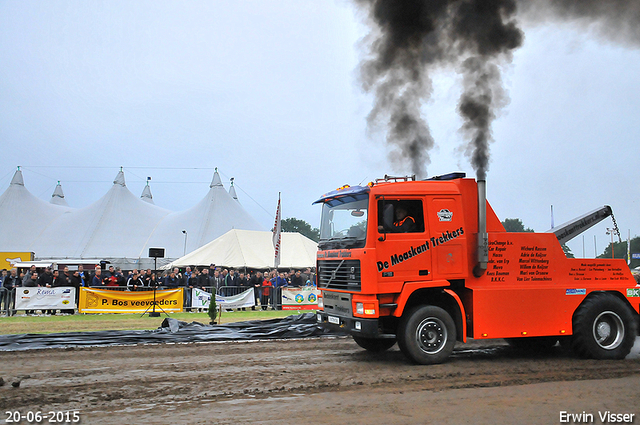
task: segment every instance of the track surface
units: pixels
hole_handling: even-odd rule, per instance
[[[457,347],[450,361],[443,365],[419,366],[409,364],[395,346],[386,353],[373,355],[362,350],[349,337],[312,339],[198,344],[152,345],[0,352],[0,375],[6,383],[0,387],[0,424],[9,416],[4,411],[79,411],[82,424],[112,424],[307,423],[344,424],[471,423],[480,424],[515,423],[560,424],[560,411],[594,414],[594,423],[599,423],[598,411],[635,414],[633,423],[640,423],[640,339],[631,355],[622,361],[579,360],[557,347],[546,356],[527,356],[514,352],[501,341],[474,341]],[[20,379],[17,389],[10,384]]]

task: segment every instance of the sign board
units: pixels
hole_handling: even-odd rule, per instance
[[[82,287],[80,289],[79,306],[79,313],[143,313],[155,305],[162,308],[162,310],[168,313],[182,312],[183,304],[183,288],[161,290],[157,290],[154,298],[154,291],[126,291],[102,289],[97,289]]]
[[[5,269],[9,270],[14,267],[16,263],[21,262],[29,261],[33,261],[34,256],[34,252],[0,252],[0,269]]]
[[[640,259],[640,253],[632,253],[632,259]]]
[[[320,295],[320,291],[315,288],[309,287],[296,289],[286,288],[282,288],[282,310],[318,310],[318,299]]]

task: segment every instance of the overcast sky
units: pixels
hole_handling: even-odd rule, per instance
[[[0,0],[0,138],[4,150],[0,170],[0,192],[6,189],[17,166],[22,166],[26,187],[38,198],[48,201],[59,179],[71,207],[85,207],[105,195],[122,165],[129,190],[139,197],[149,175],[155,204],[177,212],[195,205],[208,191],[214,168],[218,168],[226,188],[233,176],[241,204],[268,230],[272,226],[278,194],[282,192],[283,216],[301,218],[318,227],[320,208],[310,204],[325,192],[346,184],[357,185],[388,174],[404,174],[410,171],[391,169],[383,133],[368,134],[366,120],[373,98],[362,91],[357,77],[363,38],[369,31],[361,14],[348,0],[158,1],[50,1]],[[606,204],[611,205],[624,237],[640,235],[638,218],[640,170],[640,49],[599,40],[592,33],[567,24],[523,26],[526,40],[502,75],[511,100],[493,126],[494,139],[488,175],[488,198],[500,219],[521,218],[526,226],[542,232],[550,228],[550,206],[554,207],[556,225]],[[454,69],[443,69],[435,75],[433,100],[422,108],[437,144],[428,171],[429,176],[461,170],[474,177],[469,161],[458,152],[463,141],[456,107],[460,92],[460,78]],[[605,228],[613,226],[609,219],[584,235],[585,257],[594,257],[594,234],[599,255],[610,240]],[[576,256],[583,256],[583,237],[568,243]]]

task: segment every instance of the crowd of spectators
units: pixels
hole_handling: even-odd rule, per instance
[[[316,286],[316,275],[312,269],[283,271],[279,270],[260,271],[256,270],[236,270],[232,268],[220,268],[212,264],[208,267],[187,267],[181,270],[177,267],[157,275],[152,269],[124,271],[111,265],[105,271],[98,265],[92,272],[85,270],[82,264],[72,271],[66,266],[61,270],[53,270],[49,266],[39,273],[35,266],[21,273],[15,268],[2,270],[0,276],[0,310],[8,315],[16,314],[14,290],[18,287],[74,287],[78,298],[79,287],[105,288],[132,291],[152,290],[156,288],[184,288],[184,309],[191,312],[191,288],[197,288],[224,296],[232,296],[253,288],[256,307],[265,310],[269,308],[276,309],[279,304],[275,298],[279,288],[288,287],[294,288]],[[42,313],[55,315],[57,310],[47,310]],[[74,314],[73,308],[60,313]],[[35,314],[34,310],[27,310],[26,315]]]

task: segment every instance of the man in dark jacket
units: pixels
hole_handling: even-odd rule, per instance
[[[199,276],[198,277],[198,282],[197,286],[202,289],[209,291],[212,289],[210,289],[211,283],[211,277],[209,274],[209,268],[203,268],[203,269]],[[211,292],[215,292],[215,288],[214,290]]]
[[[16,268],[11,268],[9,275],[5,277],[2,284],[5,290],[5,308],[7,316],[11,315],[15,315],[15,288],[21,286],[22,281],[18,275]]]
[[[51,267],[46,267],[44,273],[40,274],[40,275],[37,282],[38,282],[38,286],[45,287],[51,287],[53,283],[53,275],[51,269]]]
[[[180,285],[180,280],[176,275],[175,271],[171,271],[168,276],[165,277],[163,285],[164,286],[168,288],[178,288]]]
[[[27,275],[25,276],[26,278],[23,282],[23,287],[27,287],[29,288],[33,287],[37,287],[38,274],[37,271],[29,271]],[[28,315],[35,314],[35,310],[26,310],[26,314]]]

